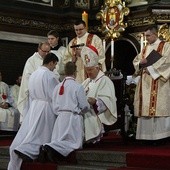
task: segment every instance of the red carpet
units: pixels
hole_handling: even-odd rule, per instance
[[[127,154],[127,166],[130,167],[140,167],[147,168],[160,169],[158,168],[165,170],[169,170],[170,168],[169,159],[170,161],[170,154],[168,155],[160,154],[160,153],[158,154],[152,153],[153,155],[146,153],[147,154],[143,153],[129,153],[131,154]],[[170,153],[170,150],[169,151]]]
[[[13,140],[15,135],[16,135],[16,132],[6,131],[4,131],[0,130],[0,146],[10,146],[10,144],[11,144]]]
[[[57,164],[47,163],[42,164],[40,163],[33,163],[35,164],[31,163],[25,163],[23,164],[21,169],[24,170],[56,170],[57,168]]]
[[[127,167],[125,168],[113,168],[108,170],[122,170],[126,169],[126,170],[130,169],[139,170],[143,168],[146,170],[170,170],[170,162],[169,164],[170,156],[170,141],[166,140],[168,141],[164,144],[158,145],[148,145],[141,143],[143,142],[135,141],[131,141],[124,143],[122,139],[119,135],[111,134],[108,135],[103,137],[103,139],[100,143],[93,145],[89,145],[84,148],[87,149],[93,149],[115,151],[122,151],[127,152],[126,157],[126,161]]]
[[[0,146],[10,146],[13,139],[0,139]]]
[[[127,167],[119,168],[111,168],[107,170],[170,170],[170,162],[169,164],[170,156],[170,141],[169,141],[165,144],[160,145],[156,146],[150,145],[144,145],[137,141],[130,141],[126,143],[123,142],[122,138],[118,135],[112,133],[108,135],[103,137],[103,138],[99,143],[86,145],[84,146],[84,150],[94,149],[99,150],[109,150],[126,152],[126,161]],[[48,169],[49,170],[53,170],[57,168],[57,164],[52,164],[48,163],[44,164],[37,163],[31,164],[33,163],[24,163],[22,167],[23,170],[44,170]],[[12,140],[13,139],[0,139],[0,145],[2,146],[6,146],[11,144]],[[74,156],[70,162],[76,161],[72,160],[75,158]]]

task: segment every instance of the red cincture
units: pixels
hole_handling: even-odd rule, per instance
[[[75,79],[73,78],[68,78],[66,79],[65,78],[61,86],[59,91],[59,95],[63,95],[64,93],[64,84],[66,80],[69,80],[70,80],[70,79],[75,81]]]
[[[7,99],[7,95],[3,93],[2,95],[2,99],[5,100]]]
[[[151,93],[150,98],[150,100],[149,113],[148,112],[149,116],[153,116],[152,117],[156,115],[156,109],[157,97],[158,85],[158,81],[157,79],[155,80],[152,79],[151,90],[150,95]],[[139,90],[140,97],[139,101],[140,99],[139,106],[139,116],[142,116],[142,76],[144,75],[141,75],[140,89]],[[162,50],[165,43],[164,41],[161,41],[158,46],[157,51],[158,52],[161,54],[162,54]],[[142,58],[145,58],[145,54],[147,46],[143,49],[142,54]]]

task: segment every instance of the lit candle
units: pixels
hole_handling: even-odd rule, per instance
[[[144,36],[144,44],[146,47],[147,43],[146,36]]]
[[[105,52],[106,46],[106,42],[104,38],[103,40],[103,44],[104,54]]]
[[[144,43],[144,38],[143,34],[141,34],[140,43],[140,48],[141,46],[140,51],[142,51]]]
[[[113,64],[114,52],[114,41],[115,40],[111,39],[111,70],[113,68]]]
[[[84,11],[82,14],[82,19],[86,24],[86,28],[88,31],[88,14]]]

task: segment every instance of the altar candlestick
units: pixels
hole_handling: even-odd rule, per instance
[[[114,54],[114,41],[115,40],[111,39],[111,70],[113,68],[113,64]]]
[[[104,52],[105,54],[106,46],[106,41],[107,40],[103,39],[103,46]]]
[[[146,47],[147,43],[146,36],[144,36],[144,44]]]
[[[140,43],[140,48],[141,46],[140,51],[142,51],[144,43],[144,38],[143,34],[141,34]]]
[[[86,24],[86,28],[88,31],[88,14],[84,11],[82,14],[82,19]]]

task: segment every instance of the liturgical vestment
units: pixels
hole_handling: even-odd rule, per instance
[[[68,46],[67,47],[63,62],[65,63],[72,60],[72,56],[74,52],[73,53],[74,48],[70,48],[70,46],[77,44],[85,43],[83,44],[87,45],[93,45],[98,50],[99,58],[99,62],[102,66],[102,68],[104,72],[106,71],[105,60],[105,53],[103,48],[102,41],[97,35],[93,35],[92,39],[89,43],[89,33],[86,33],[86,34],[79,38],[77,37],[73,39],[70,41]],[[82,57],[78,57],[76,62],[78,73],[77,71],[76,81],[79,81],[77,82],[82,83],[86,78],[84,69],[84,65],[81,58]]]
[[[38,157],[40,146],[44,144],[45,143],[50,141],[54,124],[56,117],[52,110],[52,94],[55,87],[59,82],[56,78],[54,73],[47,68],[43,66],[42,66],[33,73],[30,77],[28,87],[29,93],[30,105],[29,109],[17,134],[10,147],[10,161],[8,166],[8,170],[20,170],[21,162],[22,164],[22,160],[16,153],[15,155],[14,149],[15,149],[28,156],[34,160]]]
[[[137,85],[135,95],[134,102],[134,106],[135,116],[138,117],[136,138],[139,139],[154,140],[169,137],[170,135],[170,103],[169,105],[170,97],[170,45],[167,41],[162,47],[161,45],[161,41],[158,39],[152,44],[147,45],[145,49],[138,55],[136,57],[133,62],[136,71],[135,74],[140,75],[140,79]],[[148,56],[153,49],[157,51],[163,56],[159,60],[152,65],[147,67],[150,74],[146,74],[144,70],[140,70],[139,65],[140,60]]]
[[[114,124],[117,120],[117,110],[115,93],[115,89],[112,81],[106,76],[105,77],[104,73],[101,71],[100,70],[97,76],[94,80],[90,80],[90,78],[87,78],[83,83],[87,96],[87,97],[91,97],[96,99],[98,100],[100,99],[105,105],[107,109],[108,110],[106,110],[99,114],[96,114],[93,107],[92,107],[90,112],[85,114],[84,123],[85,121],[85,140],[88,141],[93,140],[96,138],[100,137],[100,136],[103,132],[102,124],[109,125],[110,125]]]

